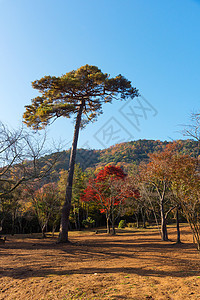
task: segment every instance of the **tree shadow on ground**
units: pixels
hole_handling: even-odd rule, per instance
[[[190,270],[186,271],[185,269],[181,268],[175,271],[170,271],[150,269],[139,267],[129,267],[107,268],[109,267],[101,268],[97,267],[93,268],[82,268],[74,269],[62,268],[62,270],[59,270],[50,266],[43,267],[43,268],[38,270],[33,268],[30,265],[29,267],[7,268],[6,270],[0,267],[0,273],[1,277],[10,277],[16,279],[23,279],[31,277],[45,277],[55,275],[61,276],[62,275],[70,276],[71,275],[111,275],[116,273],[123,274],[130,274],[142,276],[147,277],[145,276],[152,277],[166,277],[183,278],[198,275],[199,271]]]

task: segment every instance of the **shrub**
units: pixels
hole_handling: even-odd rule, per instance
[[[126,221],[125,220],[121,220],[119,223],[118,228],[125,228],[126,226]]]
[[[86,218],[88,219],[82,221],[82,225],[83,224],[85,228],[93,228],[91,227],[95,224],[95,220],[94,220],[90,217]]]

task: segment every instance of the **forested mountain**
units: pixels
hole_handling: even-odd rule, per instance
[[[107,164],[109,163],[118,164],[128,164],[132,163],[138,165],[142,161],[148,161],[148,154],[150,153],[162,151],[170,142],[157,140],[138,140],[129,142],[117,144],[106,149],[98,150],[78,149],[76,159],[76,163],[80,165],[83,170],[89,168]],[[193,156],[198,156],[198,143],[195,141],[187,139],[189,140],[178,140],[177,142],[179,145],[179,151],[185,154],[189,154]],[[67,170],[69,164],[70,150],[55,153],[49,156],[50,160],[53,156],[58,155],[57,162],[55,168],[58,172],[62,169]]]

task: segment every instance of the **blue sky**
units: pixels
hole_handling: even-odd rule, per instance
[[[1,40],[0,55],[0,120],[11,127],[16,128],[21,123],[24,106],[30,104],[32,98],[37,95],[37,91],[32,89],[31,82],[46,75],[54,75],[58,76],[86,64],[97,65],[102,71],[114,76],[121,74],[131,80],[133,85],[138,88],[143,97],[133,102],[108,104],[104,106],[104,114],[99,117],[96,123],[88,125],[80,134],[79,147],[102,148],[124,141],[139,139],[169,140],[182,138],[180,124],[188,124],[191,112],[199,112],[200,94],[199,84],[200,74],[200,60],[199,56],[200,42],[200,1],[190,0],[96,0],[36,0],[32,1],[22,0],[0,0],[0,36]],[[67,149],[70,145],[73,134],[73,122],[65,119],[60,119],[48,128],[49,137],[57,141],[61,138],[65,143]]]

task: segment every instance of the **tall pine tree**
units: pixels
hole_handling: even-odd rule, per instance
[[[41,129],[50,124],[51,121],[62,116],[69,118],[75,115],[75,121],[74,136],[72,144],[67,183],[65,202],[62,209],[61,222],[60,227],[59,242],[68,242],[68,226],[71,203],[73,178],[79,129],[84,126],[89,122],[94,121],[98,115],[102,113],[102,104],[107,102],[111,103],[113,99],[116,100],[124,100],[138,96],[138,90],[132,86],[130,81],[129,81],[121,75],[111,78],[107,73],[103,73],[97,66],[85,65],[76,70],[71,71],[60,77],[50,76],[46,76],[32,83],[33,88],[38,90],[42,95],[32,99],[32,104],[25,106],[26,110],[23,116],[25,125],[26,124],[34,129]]]

